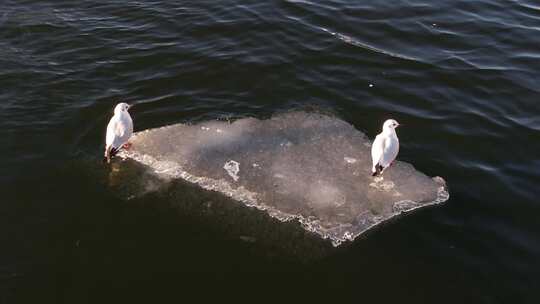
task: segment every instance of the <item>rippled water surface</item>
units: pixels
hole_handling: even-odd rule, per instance
[[[42,1],[4,0],[0,2],[0,184],[3,193],[0,205],[0,281],[2,302],[87,303],[180,300],[189,295],[200,297],[299,298],[344,298],[348,300],[411,303],[539,303],[540,269],[540,189],[540,88],[540,5],[534,1],[486,0],[436,1],[118,1]],[[398,131],[402,145],[399,157],[427,174],[446,178],[452,198],[444,205],[401,218],[340,249],[332,249],[298,230],[294,223],[280,225],[225,198],[183,182],[158,180],[135,163],[124,162],[110,168],[101,163],[103,135],[115,103],[121,100],[135,104],[131,111],[136,131],[176,123],[191,123],[207,120],[232,120],[244,117],[268,118],[275,114],[298,110],[319,112],[338,117],[373,137],[389,116],[406,125]]]

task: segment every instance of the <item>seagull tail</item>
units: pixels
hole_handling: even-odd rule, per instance
[[[383,168],[380,164],[378,164],[374,166],[372,170],[372,176],[376,176],[382,174]]]
[[[113,147],[109,146],[110,147],[106,147],[103,162],[110,163],[111,159],[115,156],[118,151],[119,150]]]

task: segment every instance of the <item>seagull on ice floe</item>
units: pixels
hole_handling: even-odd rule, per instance
[[[114,110],[114,114],[108,123],[106,135],[105,158],[104,160],[109,163],[111,158],[118,152],[120,148],[124,147],[128,148],[128,141],[131,136],[133,132],[133,124],[132,119],[128,111],[131,106],[125,103],[120,103],[115,106]]]
[[[382,132],[377,135],[372,145],[371,151],[373,164],[372,171],[372,176],[375,176],[379,174],[382,174],[384,170],[392,164],[396,157],[399,151],[399,140],[395,131],[399,124],[396,120],[390,119],[384,122]]]

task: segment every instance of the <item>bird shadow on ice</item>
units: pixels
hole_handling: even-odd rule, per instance
[[[131,200],[141,196],[147,193],[157,191],[166,185],[170,180],[158,177],[152,172],[134,161],[127,159],[116,158],[109,166],[106,176],[106,183],[113,192],[123,200]]]

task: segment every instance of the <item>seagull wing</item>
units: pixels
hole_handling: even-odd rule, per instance
[[[382,134],[378,134],[380,135],[377,135],[372,145],[371,154],[372,158],[372,162],[374,169],[381,159],[383,155],[384,147],[384,138]]]
[[[399,151],[399,142],[396,136],[388,136],[384,138],[383,145],[383,151],[380,159],[379,160],[379,164],[385,168],[389,166],[395,159]]]
[[[128,141],[132,134],[133,128],[132,121],[129,116],[117,116],[115,115],[110,121],[107,127],[106,141],[106,145],[115,148],[119,148]]]

